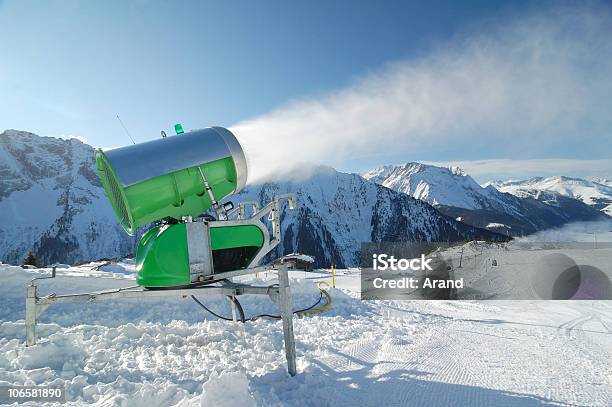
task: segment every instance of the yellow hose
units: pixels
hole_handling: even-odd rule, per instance
[[[295,315],[304,315],[321,313],[326,311],[330,309],[332,305],[332,297],[322,286],[324,283],[329,289],[329,284],[325,282],[321,282],[317,285],[322,295],[325,295],[327,303],[323,306],[319,308],[296,312],[292,313]],[[272,319],[280,318],[280,316],[261,315],[253,318],[252,320],[263,318],[268,319],[274,318]]]
[[[327,301],[325,305],[321,307],[309,310],[294,313],[296,314],[294,315],[304,315],[321,313],[326,311],[330,309],[332,305],[332,298],[330,294],[326,290],[321,287],[325,283],[329,288],[329,284],[325,282],[321,282],[317,285],[322,294],[326,297],[326,301]]]

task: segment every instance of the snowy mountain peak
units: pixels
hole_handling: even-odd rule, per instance
[[[457,166],[452,166],[448,168],[450,169],[454,176],[455,175],[466,177],[468,176],[466,172],[464,170]]]
[[[487,206],[486,201],[492,198],[492,193],[496,195],[497,191],[483,188],[477,183],[464,171],[458,167],[440,167],[412,162],[403,165],[379,167],[364,174],[364,178],[400,192],[406,193],[416,199],[425,201],[435,206],[441,205],[472,209],[481,209]]]
[[[554,192],[567,197],[577,199],[611,216],[612,216],[612,182],[606,179],[601,179],[589,180],[564,176],[553,176],[548,178],[536,177],[525,180],[513,181],[495,181],[487,183],[500,191],[512,194],[518,196],[523,196],[536,195],[542,191]]]
[[[457,176],[465,177],[469,177],[467,173],[458,166],[443,167],[439,167],[416,162],[408,162],[402,165],[386,165],[378,167],[363,174],[363,177],[367,179],[371,179],[375,177],[382,178],[387,178],[395,173],[400,173],[404,175],[415,174],[427,172],[438,171],[442,173],[446,173]]]

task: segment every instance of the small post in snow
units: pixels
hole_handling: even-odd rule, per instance
[[[292,376],[296,376],[296,356],[295,343],[292,318],[293,314],[291,307],[290,288],[287,268],[278,270],[279,288],[280,312],[282,321],[283,329],[285,350],[289,374]]]
[[[335,288],[335,269],[333,263],[331,266],[332,283],[332,287]]]
[[[25,320],[26,334],[26,346],[34,346],[36,343],[36,324],[37,312],[36,307],[37,285],[32,284],[27,287],[26,308],[26,316]]]

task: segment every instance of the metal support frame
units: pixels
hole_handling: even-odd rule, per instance
[[[235,296],[246,294],[263,295],[268,295],[274,304],[279,307],[282,322],[288,373],[293,377],[296,373],[296,359],[293,326],[290,289],[288,275],[288,270],[293,269],[293,264],[280,264],[282,265],[264,266],[256,267],[216,274],[215,279],[222,279],[264,271],[278,271],[279,286],[265,287],[221,281],[219,286],[204,285],[199,287],[175,289],[149,290],[139,286],[128,287],[111,290],[87,293],[38,296],[36,281],[45,278],[36,278],[32,280],[27,288],[25,325],[26,329],[26,346],[35,346],[37,341],[36,330],[38,318],[50,305],[71,302],[89,302],[116,299],[160,297],[178,297],[187,298],[193,295],[212,295]],[[55,269],[52,276],[47,278],[55,278]]]
[[[238,207],[228,213],[228,220],[214,221],[208,223],[210,228],[231,226],[248,225],[254,225],[260,228],[264,236],[264,244],[256,255],[247,267],[252,268],[260,262],[262,258],[273,250],[281,242],[281,229],[280,225],[281,201],[287,200],[289,204],[289,209],[294,209],[296,205],[296,195],[292,193],[273,195],[272,201],[259,210],[258,205],[256,201],[248,201],[240,203]],[[260,219],[268,215],[272,226],[272,236],[268,230]],[[255,212],[252,216],[244,219],[246,206],[252,206]],[[235,215],[237,219],[229,219]]]
[[[256,254],[246,267],[253,268],[282,241],[280,223],[281,201],[288,200],[290,210],[296,207],[296,197],[294,193],[287,193],[273,196],[272,201],[260,209],[257,201],[247,201],[240,203],[238,207],[226,213],[224,220],[212,221],[195,220],[190,217],[185,218],[189,259],[190,277],[192,282],[200,282],[218,279],[219,274],[213,274],[214,267],[213,263],[209,230],[213,228],[250,225],[259,228],[263,235],[263,244]],[[261,220],[266,216],[270,219],[272,234]],[[253,208],[252,216],[246,217],[246,209],[249,206]]]
[[[291,376],[296,375],[296,356],[295,343],[292,318],[293,314],[291,303],[291,298],[289,285],[288,272],[286,268],[278,271],[279,287],[279,300],[281,316],[283,328],[284,340],[288,371]]]
[[[200,281],[203,276],[208,276],[214,273],[212,252],[210,238],[209,225],[205,222],[197,222],[189,221],[185,223],[186,229],[186,238],[187,242],[190,279],[191,282],[195,282]]]

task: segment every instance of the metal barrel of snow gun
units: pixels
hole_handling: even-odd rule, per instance
[[[223,127],[210,127],[156,140],[105,151],[98,149],[95,154],[96,165],[105,191],[121,224],[128,234],[134,235],[138,227],[168,217],[180,220],[184,216],[196,216],[208,210],[215,202],[241,190],[246,183],[248,170],[246,158],[243,149],[233,133]]]

